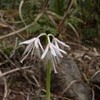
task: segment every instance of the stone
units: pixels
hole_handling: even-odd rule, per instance
[[[63,95],[67,97],[72,98],[72,100],[92,100],[90,99],[91,97],[91,91],[88,85],[82,80],[82,76],[80,71],[77,65],[74,60],[71,59],[65,56],[62,60],[58,67],[57,68],[57,72],[59,73],[55,74],[53,72],[52,77],[52,89],[50,90],[55,91],[61,95]]]

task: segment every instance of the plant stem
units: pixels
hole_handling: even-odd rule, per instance
[[[47,89],[46,96],[46,100],[50,100],[50,87],[51,83],[50,85],[51,81],[51,69],[52,65],[50,59],[47,64],[47,68],[46,72],[47,70],[46,77],[46,91]]]

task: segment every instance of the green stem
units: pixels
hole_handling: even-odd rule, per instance
[[[46,95],[46,100],[51,100],[50,97],[50,89],[51,77],[51,68],[52,66],[51,61],[48,61],[47,66],[46,65],[47,69],[46,72],[47,70],[46,77],[46,92],[47,90]]]

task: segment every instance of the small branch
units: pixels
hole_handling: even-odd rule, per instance
[[[64,23],[68,14],[69,14],[71,8],[73,4],[74,0],[69,0],[69,5],[66,9],[66,11],[63,17],[63,18],[60,22],[57,29],[58,29],[58,31],[60,34],[64,25]]]
[[[7,82],[6,78],[3,77],[4,85],[4,93],[3,100],[6,100],[8,92],[8,89]]]
[[[16,66],[9,58],[7,55],[5,55],[0,49],[0,53],[10,62],[12,66]]]
[[[32,23],[20,29],[10,33],[6,35],[0,37],[0,40],[14,35],[18,34],[23,31],[29,28],[33,25],[35,25],[36,22],[41,18],[44,13],[49,2],[49,0],[45,0],[45,1],[44,5],[42,9],[35,19]]]
[[[12,69],[12,70],[5,72],[1,74],[0,73],[0,78],[4,77],[2,76],[7,76],[5,75],[11,74],[17,71],[27,69],[33,67],[31,66],[24,66],[26,67]]]
[[[62,95],[75,83],[80,81],[78,80],[74,80],[72,81],[71,81],[69,85],[65,88],[61,95]]]
[[[2,77],[4,84],[4,91],[3,100],[6,100],[8,91],[7,81],[5,77]],[[2,72],[0,70],[0,75],[2,75]]]

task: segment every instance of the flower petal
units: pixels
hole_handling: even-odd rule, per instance
[[[36,48],[39,48],[38,43],[39,39],[38,38],[33,42],[36,44],[34,44]]]
[[[25,60],[31,51],[33,49],[30,49],[26,55],[24,54],[23,53],[24,56],[22,60],[21,59],[21,63]]]
[[[56,38],[55,37],[55,41],[56,41],[60,44],[68,48],[70,48],[69,45],[68,45],[61,41]]]
[[[32,38],[34,39],[27,40],[23,42],[19,43],[19,45],[24,44],[29,44],[35,41],[36,39],[37,38]]]
[[[60,56],[62,59],[63,56],[60,52],[60,48],[54,45],[53,46],[53,47],[56,53],[56,56]]]
[[[43,53],[44,50],[42,45],[39,39],[38,43]]]
[[[45,48],[43,55],[42,53],[41,59],[44,59],[47,54],[49,50],[49,43],[46,47],[46,50]]]
[[[67,52],[62,49],[60,49],[60,53],[61,52],[65,54],[67,54]]]
[[[52,62],[54,73],[57,73],[56,66],[57,68],[57,63],[55,57],[52,57]]]
[[[32,50],[32,43],[28,45],[25,50],[23,54],[24,55],[28,52]]]
[[[60,53],[60,49],[56,41],[54,46],[53,44],[53,48],[54,48],[57,55],[61,57],[62,57],[64,56]]]
[[[50,49],[53,56],[57,56],[55,51],[54,46],[51,42],[50,45]]]
[[[31,57],[34,55],[35,47],[35,45],[33,43],[32,46]]]

